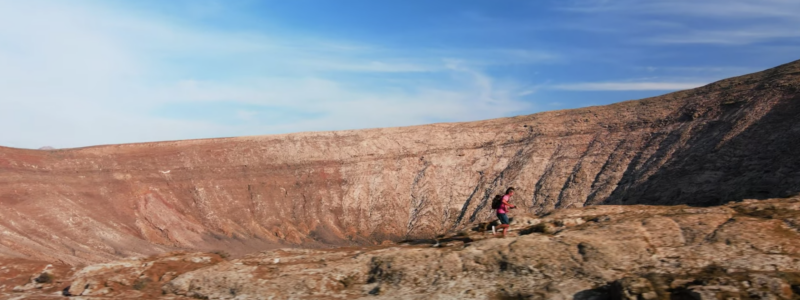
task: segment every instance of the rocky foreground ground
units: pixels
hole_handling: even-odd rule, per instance
[[[475,223],[472,229],[430,240],[416,240],[370,247],[326,249],[280,249],[234,258],[226,257],[225,253],[193,253],[175,252],[144,258],[136,258],[81,267],[18,260],[0,267],[0,299],[47,299],[71,296],[77,299],[376,299],[800,299],[800,200],[799,196],[787,199],[751,200],[714,207],[662,206],[596,206],[562,210],[540,217],[517,215],[512,222],[514,230],[505,238],[494,238],[487,224]]]

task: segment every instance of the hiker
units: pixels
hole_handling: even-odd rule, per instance
[[[496,214],[501,224],[499,226],[502,230],[502,237],[505,237],[509,228],[509,219],[507,215],[508,210],[511,209],[516,208],[516,206],[509,203],[511,197],[514,193],[514,187],[509,187],[505,194],[502,198],[498,208],[497,209]]]

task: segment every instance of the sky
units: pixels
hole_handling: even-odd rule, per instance
[[[800,59],[800,0],[415,0],[393,1],[355,0],[134,0],[51,0],[0,0],[0,129],[0,146],[37,149],[44,146],[67,148],[109,144],[399,126],[479,120],[598,105],[648,97],[700,86],[725,78],[755,72]]]

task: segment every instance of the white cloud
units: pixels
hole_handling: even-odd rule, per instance
[[[300,66],[319,69],[329,71],[365,72],[394,73],[432,72],[442,70],[441,66],[419,64],[415,63],[395,63],[378,61],[356,62],[340,62],[320,60],[313,61],[311,60],[305,60],[297,63]]]
[[[493,118],[508,115],[517,111],[530,108],[530,104],[517,99],[518,84],[498,83],[493,79],[481,73],[452,62],[450,66],[457,88],[449,89],[423,86],[408,90],[374,91],[344,88],[347,84],[328,79],[316,78],[289,79],[281,78],[262,78],[253,81],[231,85],[213,82],[187,81],[159,92],[159,97],[179,99],[186,105],[199,102],[215,102],[224,101],[272,108],[280,110],[299,111],[316,115],[289,123],[281,122],[263,122],[255,112],[239,113],[240,117],[252,122],[245,127],[234,127],[237,135],[249,135],[268,132],[316,131],[425,124],[434,121],[464,121]]]
[[[256,111],[242,110],[237,110],[236,114],[238,118],[247,121],[252,121],[258,114],[258,112]]]
[[[568,1],[562,10],[590,14],[603,23],[582,24],[579,28],[589,31],[596,31],[601,29],[612,30],[629,34],[633,32],[645,35],[636,37],[636,41],[654,44],[707,44],[727,46],[747,45],[784,39],[793,39],[800,36],[800,1],[788,0],[706,0],[702,1],[688,0],[656,0],[648,1],[626,0],[613,1],[597,0]]]
[[[741,67],[729,67],[721,66],[723,67],[707,66],[664,66],[660,67],[650,66],[638,68],[641,70],[644,70],[648,72],[665,71],[670,72],[680,72],[703,73],[725,73],[734,75],[739,74],[749,73],[753,72],[758,71],[757,69]]]
[[[751,28],[746,29],[726,30],[693,30],[679,34],[666,34],[646,39],[645,41],[657,44],[705,44],[728,45],[746,45],[775,39],[800,37],[800,31],[795,28],[765,28],[761,29]],[[797,25],[800,26],[800,21]]]
[[[681,90],[694,88],[702,86],[708,83],[695,83],[673,82],[593,82],[587,83],[578,83],[554,85],[550,88],[561,90],[588,91],[646,91],[650,90],[655,91]]]
[[[800,13],[800,3],[792,0],[760,0],[756,1],[748,0],[708,0],[704,1],[682,0],[672,0],[668,1],[662,0],[660,1],[653,1],[639,2],[638,5],[634,5],[638,11],[653,14],[662,14],[691,15],[703,17],[720,17],[738,19],[773,18],[796,18]]]
[[[652,0],[648,1],[628,0],[618,0],[614,1],[602,0],[575,0],[563,2],[560,8],[568,11],[598,13],[622,13],[656,15],[674,15],[710,17],[743,18],[763,18],[767,17],[791,18],[800,14],[800,3],[793,0],[706,0],[702,1],[688,0]]]
[[[519,98],[521,84],[493,79],[479,70],[482,65],[498,63],[529,63],[545,61],[553,56],[531,50],[497,49],[466,51],[435,50],[415,54],[347,41],[328,40],[244,32],[223,32],[188,27],[163,19],[77,1],[67,3],[52,1],[0,1],[0,113],[0,127],[11,128],[0,137],[0,145],[33,148],[49,145],[59,148],[102,144],[319,130],[396,126],[428,123],[434,121],[461,121],[502,117],[530,107]],[[189,107],[196,103],[229,103],[234,107],[248,105],[255,109],[232,109],[231,116],[245,123],[233,124],[200,118],[184,118],[152,113],[166,106]],[[372,78],[371,74],[416,73],[436,73],[421,83],[406,84]],[[309,112],[312,116],[273,123],[260,109]],[[504,52],[509,60],[498,59],[488,52]],[[457,64],[444,57],[459,57],[465,60]],[[205,14],[215,13],[212,8],[196,13]],[[363,82],[365,78],[379,83]]]

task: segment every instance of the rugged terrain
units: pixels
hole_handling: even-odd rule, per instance
[[[286,249],[267,251],[236,259],[226,259],[214,253],[168,253],[145,258],[134,258],[80,268],[48,267],[30,265],[11,273],[0,267],[0,297],[54,298],[68,295],[91,299],[159,298],[168,299],[560,299],[800,299],[800,196],[790,199],[752,200],[714,207],[614,205],[558,210],[552,214],[539,218],[516,214],[512,224],[514,230],[505,238],[493,238],[490,232],[478,232],[482,225],[437,239],[409,241],[394,245],[326,250]],[[36,282],[47,272],[57,274],[47,283]]]
[[[529,213],[543,213],[554,209],[599,204],[647,204],[709,206],[749,198],[789,197],[800,192],[800,102],[800,60],[767,71],[716,82],[703,87],[652,98],[609,105],[476,122],[379,129],[115,145],[59,150],[31,150],[0,148],[0,255],[73,264],[99,262],[135,255],[148,255],[176,249],[224,250],[237,254],[283,246],[363,245],[414,237],[427,237],[460,229],[464,224],[490,218],[487,199],[511,185],[519,188],[515,201]]]

